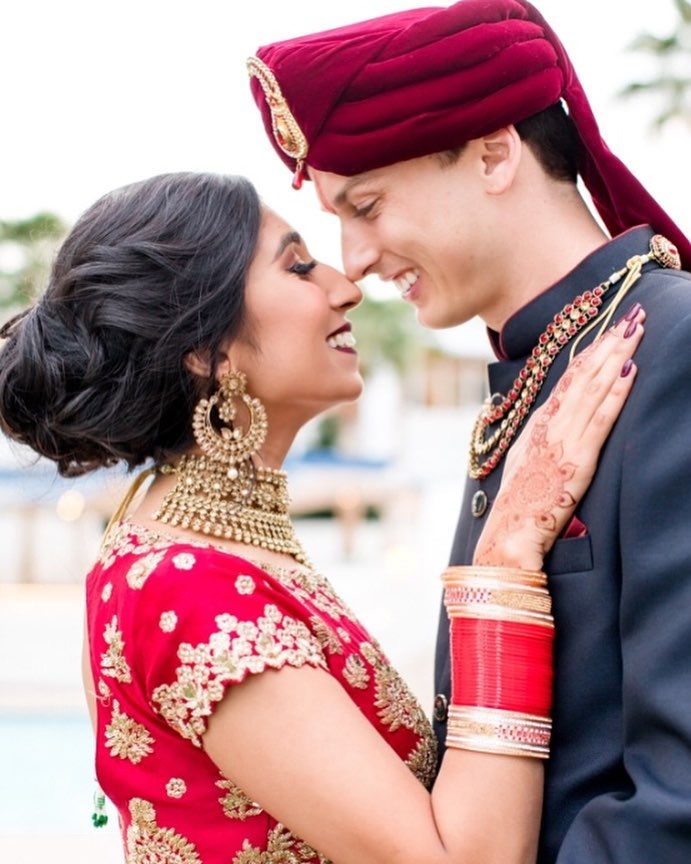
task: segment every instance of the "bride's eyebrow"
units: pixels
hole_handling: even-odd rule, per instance
[[[293,244],[302,245],[303,242],[300,234],[295,231],[290,231],[282,235],[273,259],[274,263],[280,257],[287,247]]]

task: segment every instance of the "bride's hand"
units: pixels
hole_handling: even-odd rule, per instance
[[[476,548],[474,564],[516,567],[540,571],[545,556],[568,522],[594,476],[600,451],[622,408],[635,378],[636,368],[631,358],[643,335],[644,312],[640,307],[629,320],[623,319],[571,362],[544,405],[536,410],[507,455],[501,486]]]

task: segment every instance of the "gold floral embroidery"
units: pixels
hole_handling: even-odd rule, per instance
[[[175,568],[182,570],[191,570],[196,563],[196,559],[194,555],[190,553],[179,553],[173,557],[172,562]]]
[[[101,598],[103,602],[108,602],[112,594],[113,587],[112,583],[108,582],[104,587],[101,594]]]
[[[165,551],[150,553],[132,565],[126,575],[126,580],[131,589],[140,590],[148,578],[164,558]]]
[[[405,762],[421,781],[428,786],[436,766],[436,742],[429,723],[422,710],[393,670],[375,643],[362,643],[361,652],[375,670],[377,703],[382,723],[390,725],[393,732],[401,726],[411,729],[420,737]],[[194,661],[192,646],[180,646],[179,654],[188,650],[187,670],[178,669],[177,682],[169,687],[165,685],[157,689],[171,714],[180,716],[171,724],[194,741],[204,729],[204,712],[208,703],[204,695],[199,702],[196,697],[206,689],[214,692],[216,700],[222,698],[222,681],[228,674],[224,668],[220,677],[208,667],[212,666],[211,638],[208,648],[208,658],[200,658],[200,665]],[[337,626],[341,617],[357,621],[326,580],[317,573],[271,566],[249,559],[251,563],[275,577],[298,599],[326,613],[334,620],[336,633],[342,644],[352,643],[351,633],[343,626]],[[104,570],[119,557],[130,554],[145,555],[153,550],[167,549],[176,545],[176,539],[131,523],[122,522],[109,533],[101,559]],[[230,634],[236,632],[241,639],[251,643],[261,635],[250,621],[249,628],[235,631],[238,622],[232,615],[217,617],[217,625],[222,633]],[[314,615],[310,620],[315,640],[319,642],[323,652],[339,653],[334,642],[326,635],[333,630]],[[248,854],[255,857],[235,860],[250,863],[278,860],[265,857],[266,853],[250,848]],[[248,667],[256,661],[258,671],[271,664],[258,657],[252,660],[248,657],[236,665]],[[218,549],[212,542],[192,541],[189,545],[206,549]],[[268,634],[267,645],[274,645],[278,637],[276,631]],[[325,661],[322,653],[314,664],[325,667]],[[397,692],[402,695],[402,705],[396,705]],[[191,700],[188,706],[184,696],[189,691]]]
[[[413,749],[405,760],[406,765],[427,789],[431,789],[437,770],[437,762],[438,756],[437,739],[430,728],[426,734],[422,735]]]
[[[346,661],[343,672],[343,677],[351,687],[359,689],[366,689],[369,683],[370,677],[362,660],[356,655],[349,655]]]
[[[332,628],[327,625],[324,621],[316,616],[310,616],[310,622],[314,634],[321,644],[323,649],[331,654],[343,654],[343,649],[337,637]]]
[[[344,643],[349,644],[351,641],[351,637],[349,633],[342,627],[338,627],[337,630],[338,636],[342,639]]]
[[[162,631],[166,633],[170,633],[174,631],[177,624],[178,618],[175,612],[171,610],[172,611],[166,611],[161,614],[159,621],[159,626]]]
[[[110,689],[106,683],[101,679],[99,679],[97,687],[98,691],[98,700],[106,707],[109,703],[111,693]]]
[[[263,569],[274,576],[280,582],[299,600],[315,607],[335,620],[345,617],[355,620],[354,616],[347,605],[341,600],[325,577],[313,571],[273,567],[269,565],[257,564]]]
[[[402,726],[417,732],[421,721],[422,711],[418,702],[394,668],[381,666],[375,670],[376,694],[375,707],[380,708],[378,715],[384,724],[389,727],[391,731],[395,731]]]
[[[245,840],[241,851],[232,860],[231,864],[329,864],[328,860],[305,843],[296,838],[281,823],[277,823],[267,836],[266,850],[262,851]]]
[[[370,637],[370,641],[360,643],[360,649],[363,655],[373,667],[384,666],[390,666],[390,663],[377,642]]]
[[[172,542],[163,539],[154,532],[143,529],[136,531],[126,522],[120,522],[115,525],[104,539],[99,556],[99,560],[104,570],[112,566],[119,557],[132,554],[137,555],[144,555],[156,549],[163,549],[170,546]],[[131,536],[136,536],[137,542],[132,541]]]
[[[337,620],[342,616],[356,620],[352,612],[336,593],[326,578],[316,572],[271,565],[263,562],[246,559],[252,564],[275,577],[279,581],[299,600],[307,601]],[[129,554],[142,555],[158,549],[169,549],[180,542],[175,538],[125,520],[114,526],[102,544],[100,560],[104,570],[112,565],[117,558]],[[225,554],[229,554],[222,547],[200,540],[188,540],[185,545],[203,549],[214,549]],[[183,558],[190,553],[179,553]]]
[[[117,627],[118,622],[117,615],[114,615],[111,620],[106,626],[103,636],[104,640],[109,647],[101,656],[101,671],[103,675],[114,678],[121,683],[128,683],[132,680],[129,666],[123,655],[124,644],[121,631]]]
[[[375,643],[365,642],[360,645],[361,653],[374,669],[375,679],[375,707],[379,709],[378,716],[383,724],[393,732],[402,727],[414,732],[419,738],[418,743],[406,760],[407,765],[424,785],[430,786],[436,772],[437,746],[436,740],[428,719],[417,700],[399,674],[391,665]]]
[[[145,727],[121,711],[118,701],[114,699],[111,721],[105,728],[106,747],[110,750],[111,756],[129,760],[133,764],[138,764],[144,758],[153,752],[151,745],[155,743],[154,739]]]
[[[402,727],[418,732],[423,722],[424,714],[417,700],[396,670],[374,648],[370,643],[363,643],[360,647],[363,655],[374,668],[376,692],[375,707],[379,708],[378,714],[383,724],[389,727],[392,732]]]
[[[224,613],[215,617],[215,623],[221,632],[230,633],[234,630],[238,622],[238,619],[228,613]]]
[[[239,575],[235,582],[235,587],[238,593],[242,595],[249,595],[253,593],[255,589],[255,583],[251,576],[247,575]]]
[[[267,668],[279,669],[286,665],[298,667],[308,664],[327,669],[320,643],[304,623],[282,614],[274,604],[264,606],[264,615],[255,622],[241,621],[229,614],[217,616],[216,621],[219,631],[212,634],[208,643],[201,643],[196,646],[186,643],[179,644],[177,655],[182,664],[176,669],[176,682],[157,686],[152,693],[152,700],[159,705],[160,715],[181,735],[201,747],[201,737],[206,727],[206,719],[211,713],[214,704],[222,700],[226,683],[241,682],[248,673],[261,673]]]
[[[142,799],[134,798],[129,801],[131,823],[127,830],[127,853],[126,864],[188,864],[201,864],[201,860],[196,851],[195,845],[172,829],[159,827],[156,823],[156,813],[152,804]]]
[[[255,816],[260,814],[264,811],[257,803],[252,801],[242,790],[230,781],[224,779],[216,782],[216,786],[223,790],[225,790],[227,794],[218,799],[223,809],[225,816],[231,819],[237,819],[244,821],[249,817]]]
[[[184,780],[180,778],[171,778],[166,785],[166,792],[168,796],[177,799],[182,798],[187,791],[187,786]]]

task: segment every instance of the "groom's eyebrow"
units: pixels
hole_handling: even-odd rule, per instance
[[[348,194],[357,186],[367,181],[371,175],[371,172],[366,172],[361,174],[353,176],[347,179],[340,190],[336,195],[333,202],[333,207],[339,207],[344,205],[347,201]]]
[[[348,194],[358,185],[368,180],[371,176],[373,172],[365,172],[347,178],[332,200],[328,200],[319,182],[319,178],[314,178],[316,193],[322,209],[326,213],[336,214],[338,208],[347,203]]]

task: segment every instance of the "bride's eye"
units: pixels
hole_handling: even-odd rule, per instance
[[[317,263],[314,259],[308,262],[297,261],[288,268],[289,272],[295,273],[296,275],[303,276],[307,275],[313,270]]]

